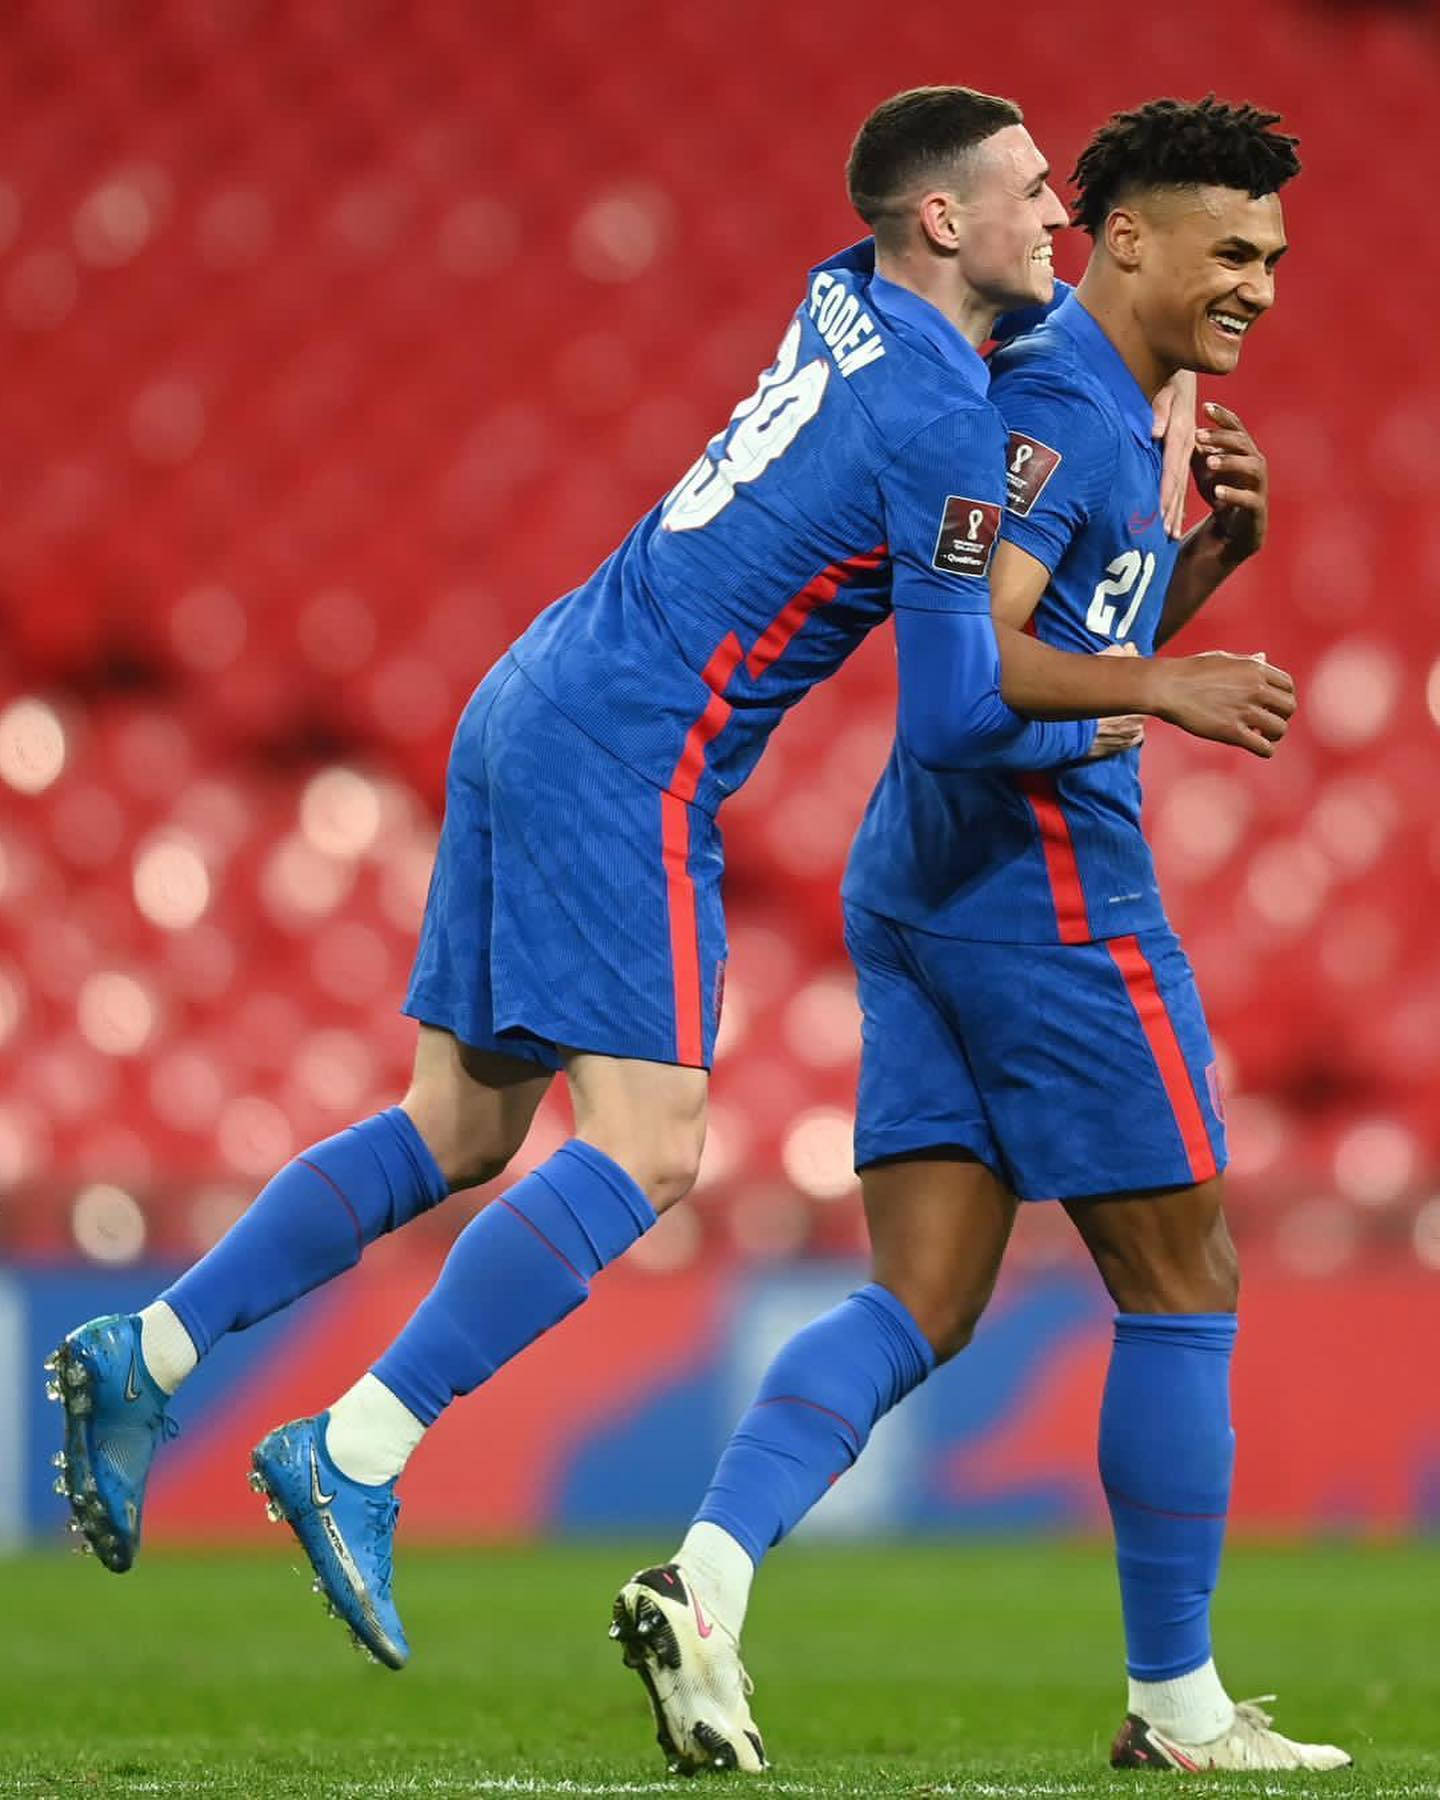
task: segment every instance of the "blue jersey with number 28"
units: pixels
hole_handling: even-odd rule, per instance
[[[978,940],[1014,942],[1084,942],[1145,931],[1165,922],[1152,857],[1141,829],[1140,751],[1026,775],[993,768],[935,775],[924,769],[897,743],[858,834],[844,884],[847,901],[937,933]],[[1051,575],[1032,622],[1038,637],[1061,650],[1092,653],[1127,644],[1150,655],[1178,548],[1166,534],[1160,512],[1161,446],[1152,439],[1152,406],[1099,326],[1073,294],[1039,327],[994,354],[990,395],[1007,425],[1007,505],[1001,534],[1044,565]]]

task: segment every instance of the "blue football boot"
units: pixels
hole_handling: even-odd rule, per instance
[[[65,1448],[55,1456],[55,1491],[68,1498],[72,1511],[71,1530],[83,1533],[83,1550],[93,1550],[111,1572],[127,1572],[138,1555],[145,1488],[153,1457],[162,1440],[178,1433],[178,1424],[167,1412],[169,1397],[151,1378],[141,1353],[139,1319],[134,1315],[109,1315],[92,1320],[69,1334],[45,1363],[48,1397],[61,1403],[65,1417]]]
[[[271,1520],[288,1522],[315,1571],[314,1591],[324,1596],[328,1609],[348,1625],[356,1644],[388,1667],[399,1670],[409,1658],[408,1642],[391,1597],[393,1537],[400,1504],[394,1493],[394,1480],[372,1487],[347,1478],[330,1460],[325,1449],[327,1414],[284,1424],[271,1433],[252,1451],[250,1485],[268,1498],[267,1513]]]

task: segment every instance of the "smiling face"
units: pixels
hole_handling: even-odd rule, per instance
[[[1114,209],[1106,223],[1107,244],[1132,259],[1134,314],[1158,363],[1222,376],[1237,367],[1247,333],[1275,301],[1275,268],[1286,249],[1282,208],[1277,194],[1252,197],[1242,190],[1213,186],[1153,191]]]
[[[999,310],[1049,301],[1054,293],[1053,236],[1067,221],[1064,209],[1049,183],[1049,166],[1023,125],[1010,125],[983,140],[966,158],[963,177],[949,199],[954,208],[958,271],[975,294]]]

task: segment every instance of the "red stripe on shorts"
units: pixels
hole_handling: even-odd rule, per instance
[[[1136,936],[1132,935],[1109,940],[1106,946],[1124,981],[1155,1061],[1183,1142],[1192,1180],[1198,1183],[1217,1174],[1217,1162],[1186,1059],[1150,963]]]

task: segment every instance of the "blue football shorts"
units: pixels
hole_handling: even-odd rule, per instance
[[[708,1068],[712,1060],[727,949],[720,888],[724,860],[718,826],[710,814],[651,784],[597,744],[551,703],[507,654],[473,694],[457,727],[448,765],[445,814],[404,1012],[469,1044],[558,1068],[562,1048]]]
[[[1214,1176],[1226,1162],[1225,1131],[1214,1053],[1192,970],[1176,936],[1167,928],[1086,944],[992,943],[938,937],[851,906],[846,912],[846,939],[857,973],[864,1034],[855,1130],[857,1168],[886,1157],[948,1147],[967,1150],[993,1170],[1022,1199],[1072,1198],[1191,1185]]]

